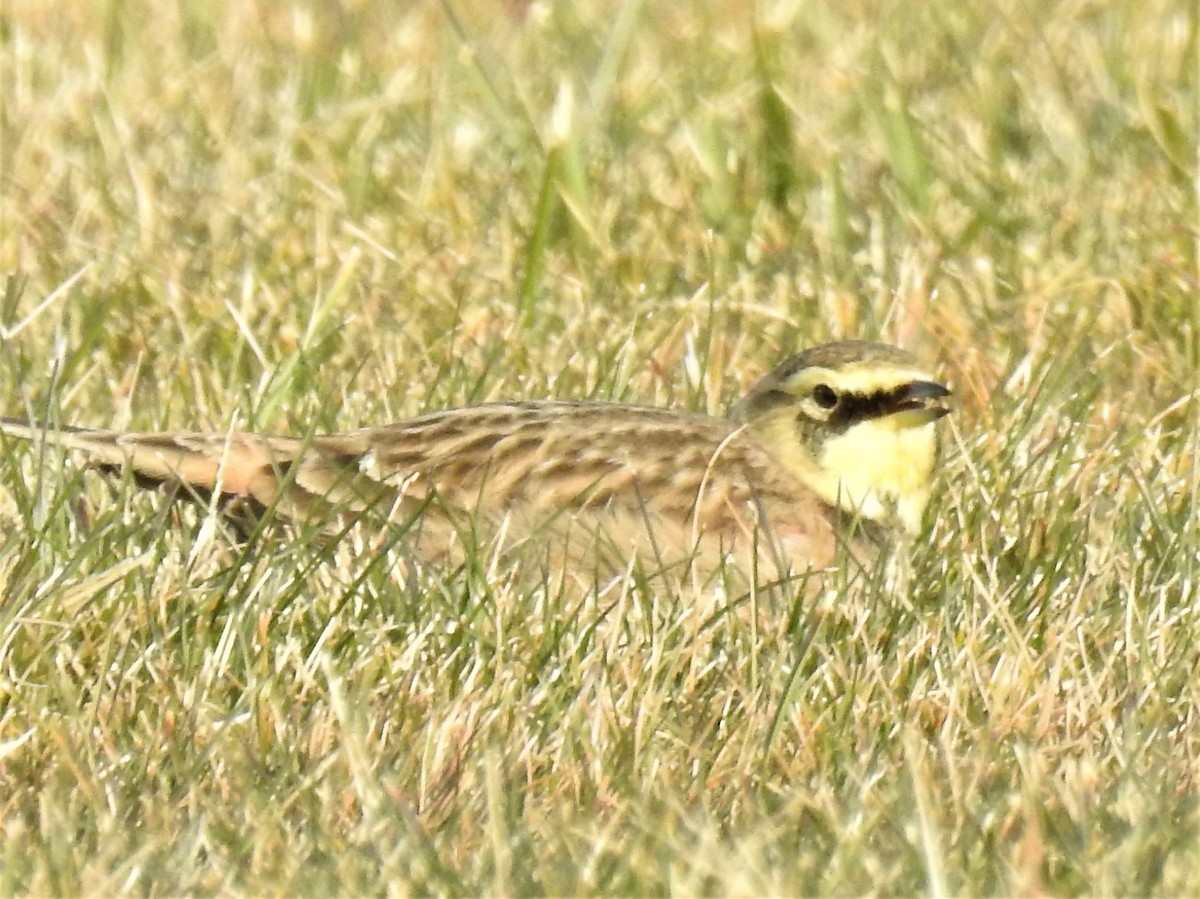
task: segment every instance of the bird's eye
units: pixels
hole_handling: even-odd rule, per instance
[[[838,404],[838,397],[835,391],[825,384],[819,384],[812,390],[812,396],[815,402],[821,407],[827,410],[832,409]]]

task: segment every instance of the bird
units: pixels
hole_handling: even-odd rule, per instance
[[[856,340],[817,345],[792,356],[761,378],[723,417],[634,404],[562,400],[496,402],[427,413],[398,423],[319,435],[277,436],[235,432],[130,432],[47,426],[20,418],[0,418],[0,434],[75,451],[96,468],[131,472],[139,484],[173,485],[196,496],[234,498],[291,523],[335,531],[347,522],[401,528],[401,541],[422,564],[443,561],[478,538],[507,546],[571,545],[556,555],[579,562],[602,553],[618,567],[629,563],[730,565],[746,574],[827,571],[841,563],[864,566],[893,544],[919,533],[941,457],[936,423],[951,411],[951,391],[923,369],[913,355],[889,344]]]

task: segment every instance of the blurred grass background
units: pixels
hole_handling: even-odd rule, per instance
[[[958,394],[945,475],[908,591],[815,612],[785,601],[750,620],[720,614],[721,596],[667,595],[635,582],[591,597],[509,580],[479,563],[419,581],[396,576],[390,551],[360,536],[332,545],[271,530],[241,544],[203,510],[184,510],[35,448],[3,446],[0,545],[0,889],[5,893],[180,893],[1183,894],[1200,892],[1200,528],[1197,524],[1199,10],[1181,0],[971,0],[651,4],[386,0],[272,3],[7,0],[0,8],[0,366],[6,413],[100,427],[313,431],[382,423],[436,408],[508,397],[618,398],[720,412],[761,373],[795,350],[835,337],[876,337],[905,345],[945,374]]]

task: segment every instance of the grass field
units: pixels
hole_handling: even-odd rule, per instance
[[[1200,10],[1181,0],[582,3],[389,0],[264,2],[4,0],[0,15],[0,412],[88,426],[308,432],[387,422],[437,408],[508,397],[618,398],[720,412],[761,373],[798,349],[835,337],[875,337],[908,346],[956,388],[945,470],[905,591],[876,588],[818,608],[778,594],[734,615],[719,591],[661,590],[638,579],[587,595],[509,577],[482,555],[463,568],[403,578],[370,533],[333,543],[269,523],[243,542],[215,514],[86,470],[67,455],[5,441],[0,455],[0,894],[868,894],[1179,895],[1200,893],[1200,373]]]

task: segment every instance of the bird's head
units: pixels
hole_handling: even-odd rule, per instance
[[[819,346],[793,356],[765,376],[729,412],[794,476],[832,505],[876,523],[915,534],[930,496],[939,450],[936,422],[951,411],[945,401],[951,392],[925,372],[910,353],[888,345],[864,341],[848,341]]]

